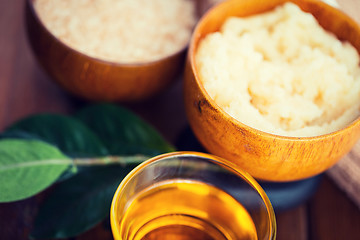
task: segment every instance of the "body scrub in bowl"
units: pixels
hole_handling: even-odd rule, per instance
[[[284,181],[297,180],[313,176],[328,169],[350,150],[360,135],[359,117],[360,111],[360,68],[359,64],[360,36],[359,26],[351,19],[340,11],[320,1],[312,0],[260,0],[256,1],[246,0],[240,1],[228,0],[211,9],[201,20],[196,28],[190,45],[185,80],[185,102],[188,119],[197,138],[212,153],[230,159],[257,178],[274,181]]]
[[[360,58],[355,48],[349,42],[342,42],[333,34],[323,29],[312,15],[304,12],[296,5],[292,3],[287,3],[269,12],[246,18],[234,17],[227,19],[218,32],[207,35],[200,43],[195,58],[200,80],[212,99],[227,113],[241,122],[249,126],[265,132],[287,136],[300,137],[315,136],[330,133],[345,127],[360,115]]]
[[[27,20],[30,43],[38,59],[51,76],[66,89],[75,94],[90,100],[122,101],[143,99],[164,89],[169,83],[175,79],[182,68],[184,53],[196,21],[196,14],[195,3],[190,0],[148,0],[83,0],[79,1],[69,0],[28,0]]]

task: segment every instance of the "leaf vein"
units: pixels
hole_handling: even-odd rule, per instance
[[[9,165],[3,166],[0,167],[0,172],[2,172],[10,170],[24,168],[28,168],[45,165],[67,165],[72,164],[72,160],[70,159],[49,159],[45,161],[43,160],[42,160],[27,162],[21,162]]]

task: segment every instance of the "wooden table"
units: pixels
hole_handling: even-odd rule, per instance
[[[68,95],[56,85],[50,81],[35,60],[29,48],[25,34],[23,13],[24,7],[24,0],[0,0],[0,131],[14,121],[33,113],[44,112],[70,113],[79,108],[83,102]],[[350,240],[360,239],[360,211],[329,178],[325,177],[316,193],[310,200],[294,209],[277,213],[278,240],[339,240],[343,239]],[[170,141],[175,141],[181,129],[185,127],[187,123],[182,102],[181,78],[167,92],[145,102],[128,106],[156,127]],[[8,240],[27,239],[27,235],[32,226],[33,218],[37,210],[37,197],[22,201],[0,205],[0,239]],[[344,11],[360,22],[360,0],[338,0]],[[74,239],[112,239],[111,233],[101,225]],[[162,113],[167,113],[165,122]]]

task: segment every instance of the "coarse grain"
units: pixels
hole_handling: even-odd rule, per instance
[[[40,19],[50,32],[68,46],[90,56],[104,60],[122,63],[128,63],[154,61],[175,53],[183,49],[187,44],[190,38],[192,30],[196,22],[196,13],[194,4],[192,0],[79,0],[35,0],[34,5],[36,11]]]

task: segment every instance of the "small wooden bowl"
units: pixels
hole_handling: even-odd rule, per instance
[[[30,45],[37,59],[51,78],[66,90],[71,93],[85,99],[95,101],[131,101],[142,100],[158,93],[170,85],[176,79],[183,69],[186,53],[185,53],[187,46],[175,53],[162,59],[154,61],[134,64],[119,63],[106,61],[88,56],[80,52],[69,47],[59,40],[50,32],[46,28],[37,15],[33,5],[34,0],[26,0],[26,23]]]
[[[332,166],[340,159],[349,152],[360,136],[360,122],[359,118],[343,129],[326,135],[311,137],[287,137],[266,133],[247,126],[236,120],[221,109],[208,94],[201,83],[195,63],[195,55],[199,42],[208,34],[218,30],[228,16],[248,16],[268,11],[279,5],[289,1],[295,3],[305,11],[312,13],[322,26],[324,28],[332,32],[341,40],[348,40],[360,53],[360,27],[349,17],[340,11],[318,0],[229,0],[212,8],[199,22],[194,32],[190,43],[185,71],[185,82],[184,86],[185,104],[188,119],[195,134],[204,147],[211,153],[232,161],[258,179],[273,181],[289,181],[307,178],[323,172]]]

